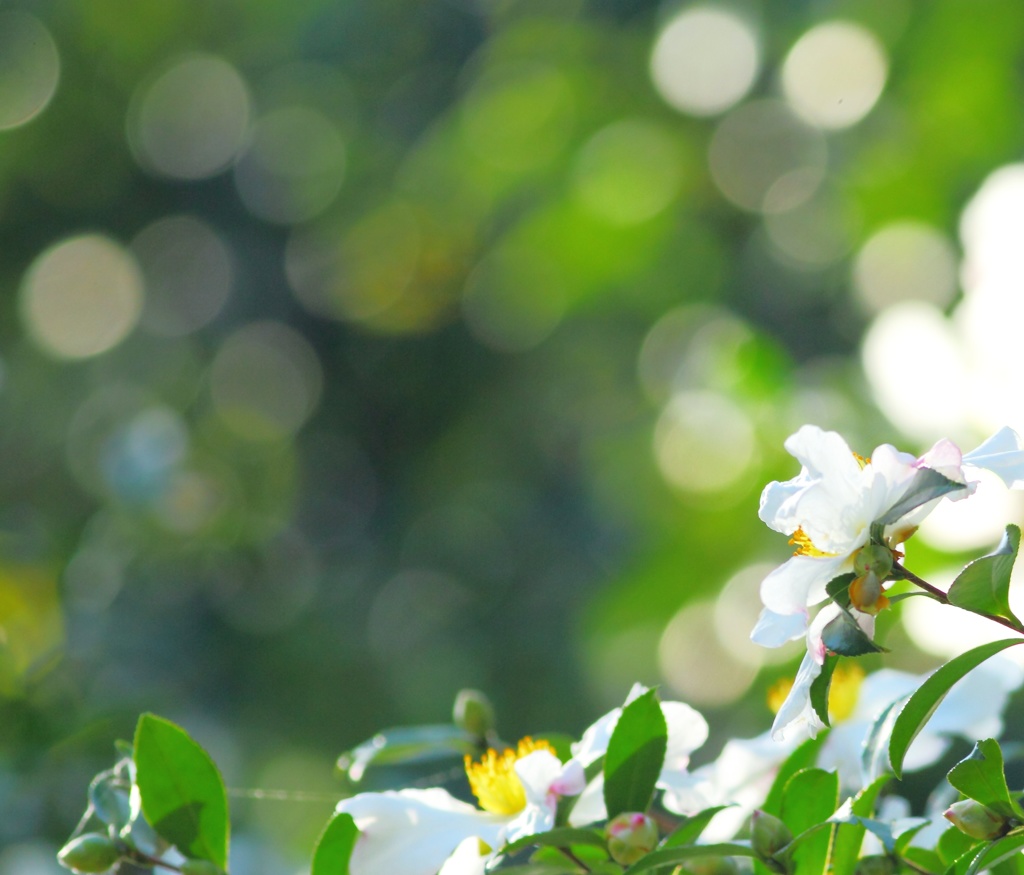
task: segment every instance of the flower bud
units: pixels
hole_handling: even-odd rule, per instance
[[[878,544],[868,544],[857,552],[854,558],[854,571],[858,577],[871,573],[883,581],[889,576],[893,566],[893,553],[888,547]]]
[[[897,869],[895,861],[890,857],[886,855],[870,855],[862,858],[858,861],[854,871],[854,875],[894,875]]]
[[[1009,826],[1009,819],[1003,816],[972,799],[966,799],[952,804],[942,815],[951,822],[962,832],[972,838],[983,840],[991,840],[999,837],[1005,833]]]
[[[754,851],[762,858],[770,858],[792,841],[793,837],[792,833],[786,825],[779,819],[761,810],[754,810],[751,821],[751,844]]]
[[[214,863],[206,860],[198,859],[189,859],[184,862],[180,868],[181,875],[225,875],[224,870]]]
[[[634,812],[625,812],[610,820],[607,826],[609,852],[613,860],[624,865],[631,865],[653,850],[658,841],[658,829],[652,819],[642,813]]]
[[[868,571],[862,576],[856,578],[849,586],[849,593],[851,604],[863,613],[874,615],[889,605],[889,600],[883,591],[881,579],[873,571]]]
[[[58,862],[77,873],[102,873],[110,869],[122,856],[122,848],[117,842],[106,835],[98,833],[85,833],[69,841],[58,853]]]
[[[453,719],[455,724],[462,729],[478,738],[486,738],[494,732],[496,724],[495,712],[491,703],[487,696],[480,691],[472,689],[462,689],[457,695],[453,711]]]
[[[720,856],[703,856],[690,859],[681,864],[682,871],[688,875],[739,875],[739,867],[733,858]]]

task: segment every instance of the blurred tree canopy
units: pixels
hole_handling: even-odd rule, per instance
[[[719,733],[761,731],[770,717],[761,692],[788,667],[746,648],[763,563],[780,560],[779,546],[755,516],[764,481],[793,474],[781,441],[805,420],[840,429],[867,448],[894,437],[861,370],[861,338],[873,319],[898,298],[922,300],[948,314],[960,298],[958,225],[965,204],[995,167],[1020,159],[1024,137],[1024,18],[1017,0],[648,3],[613,0],[301,0],[80,0],[13,0],[0,7],[0,803],[0,874],[15,872],[41,840],[45,854],[73,828],[88,778],[145,708],[187,724],[224,767],[229,786],[333,790],[332,759],[387,724],[445,721],[460,687],[486,689],[508,735],[536,726],[575,731],[642,679],[706,709]],[[301,860],[329,805],[266,810],[253,803],[249,836]],[[246,858],[240,843],[236,871],[281,871],[277,856]]]

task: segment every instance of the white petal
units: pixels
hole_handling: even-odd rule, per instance
[[[755,626],[750,635],[751,640],[755,643],[768,648],[776,648],[782,646],[788,642],[803,637],[806,631],[808,622],[808,615],[806,610],[791,614],[780,614],[767,608],[763,609]]]
[[[974,450],[966,454],[963,458],[964,465],[989,470],[998,475],[1009,488],[1018,489],[1024,487],[1024,443],[1019,435],[1011,428],[1003,427]]]
[[[827,597],[826,588],[828,582],[843,572],[844,567],[850,563],[847,557],[827,557],[793,556],[782,565],[775,569],[762,581],[760,591],[762,603],[771,611],[782,614],[793,614],[805,612],[807,607],[821,602]]]
[[[485,875],[486,865],[490,855],[480,852],[480,840],[474,836],[461,842],[454,852],[448,859],[441,868],[437,875]]]
[[[577,799],[569,815],[569,824],[573,826],[583,826],[607,819],[607,812],[603,795],[604,783],[603,774],[598,774],[587,786]]]
[[[813,709],[810,700],[810,688],[814,681],[820,674],[822,666],[809,651],[804,657],[790,691],[776,716],[771,732],[772,738],[778,741],[790,741],[797,738],[814,737],[824,725]]]
[[[663,768],[680,770],[685,768],[689,761],[689,755],[706,742],[709,732],[709,727],[704,717],[697,711],[685,703],[674,701],[662,702],[661,709],[666,721],[668,732],[668,742]]]
[[[359,794],[338,803],[337,811],[351,814],[360,832],[350,862],[351,875],[434,875],[461,842],[470,837],[481,837],[488,845],[495,846],[508,819],[486,813],[456,799],[441,788],[423,790],[406,790]]]

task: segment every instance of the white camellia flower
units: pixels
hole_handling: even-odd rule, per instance
[[[788,438],[784,446],[802,465],[800,474],[788,481],[768,483],[761,496],[759,516],[769,527],[789,536],[796,553],[764,579],[760,588],[764,609],[750,637],[757,643],[773,648],[806,634],[808,649],[792,689],[772,728],[777,739],[808,727],[812,734],[822,725],[809,702],[810,689],[824,662],[825,646],[821,638],[827,623],[840,617],[840,609],[831,603],[810,623],[810,608],[826,600],[828,582],[857,569],[857,560],[871,550],[891,552],[893,559],[900,559],[899,547],[944,496],[956,501],[972,494],[976,485],[966,478],[969,470],[983,468],[993,471],[1011,488],[1024,487],[1024,443],[1013,429],[1003,428],[966,456],[951,441],[941,440],[919,459],[883,443],[866,459],[855,454],[838,434],[807,425]],[[884,578],[861,568],[850,586],[850,615],[870,638],[874,614],[889,603],[883,589]],[[879,523],[885,547],[869,547],[872,527]]]
[[[657,786],[665,790],[684,778],[691,754],[707,740],[709,732],[708,724],[702,715],[687,704],[676,701],[661,702],[661,709],[667,725],[667,749]],[[580,742],[572,746],[573,759],[585,767],[605,754],[613,732],[622,713],[623,708],[616,708],[601,717],[584,732]],[[607,815],[603,797],[603,773],[591,781],[573,807],[569,818],[570,824],[578,826],[606,819]],[[624,704],[629,704],[649,689],[640,684],[634,684]]]
[[[474,871],[473,866],[490,857],[480,853],[480,841],[493,850],[524,836],[552,829],[559,798],[579,794],[585,786],[583,767],[575,760],[562,764],[547,743],[527,739],[500,754],[490,749],[478,764],[466,760],[470,786],[480,803],[480,809],[459,800],[440,788],[363,793],[341,801],[335,810],[350,814],[360,832],[350,862],[351,875],[435,875],[444,866],[445,875]],[[476,842],[476,860],[473,855],[471,839]]]

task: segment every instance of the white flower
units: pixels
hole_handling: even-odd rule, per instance
[[[500,754],[489,750],[480,763],[466,763],[470,782],[483,810],[460,801],[441,788],[364,793],[339,802],[337,811],[350,813],[360,831],[350,862],[351,875],[435,875],[458,848],[460,856],[445,869],[446,875],[456,872],[470,872],[471,838],[497,851],[504,843],[553,828],[558,799],[581,792],[585,784],[582,766],[574,761],[562,764],[546,743],[523,739],[517,748]]]
[[[691,753],[707,741],[709,730],[707,722],[699,712],[682,702],[670,701],[661,703],[661,709],[667,725],[667,749],[657,787],[668,788],[685,774]],[[572,746],[573,759],[585,767],[605,754],[613,732],[622,713],[623,708],[616,708],[604,715],[585,731],[580,742]],[[605,819],[607,814],[603,798],[603,773],[589,784],[575,804],[569,818],[571,825],[582,825]],[[642,684],[635,684],[626,699],[625,706],[648,690]]]
[[[1011,660],[996,656],[977,667],[954,685],[911,745],[904,761],[904,771],[916,771],[932,765],[947,752],[953,736],[961,736],[971,741],[998,736],[1002,730],[1002,714],[1010,693],[1024,683],[1024,670]],[[882,669],[867,676],[858,687],[855,700],[849,714],[836,721],[819,754],[819,766],[838,770],[843,786],[853,790],[859,789],[874,776],[864,774],[861,755],[872,725],[888,706],[918,689],[927,677],[891,669]]]

